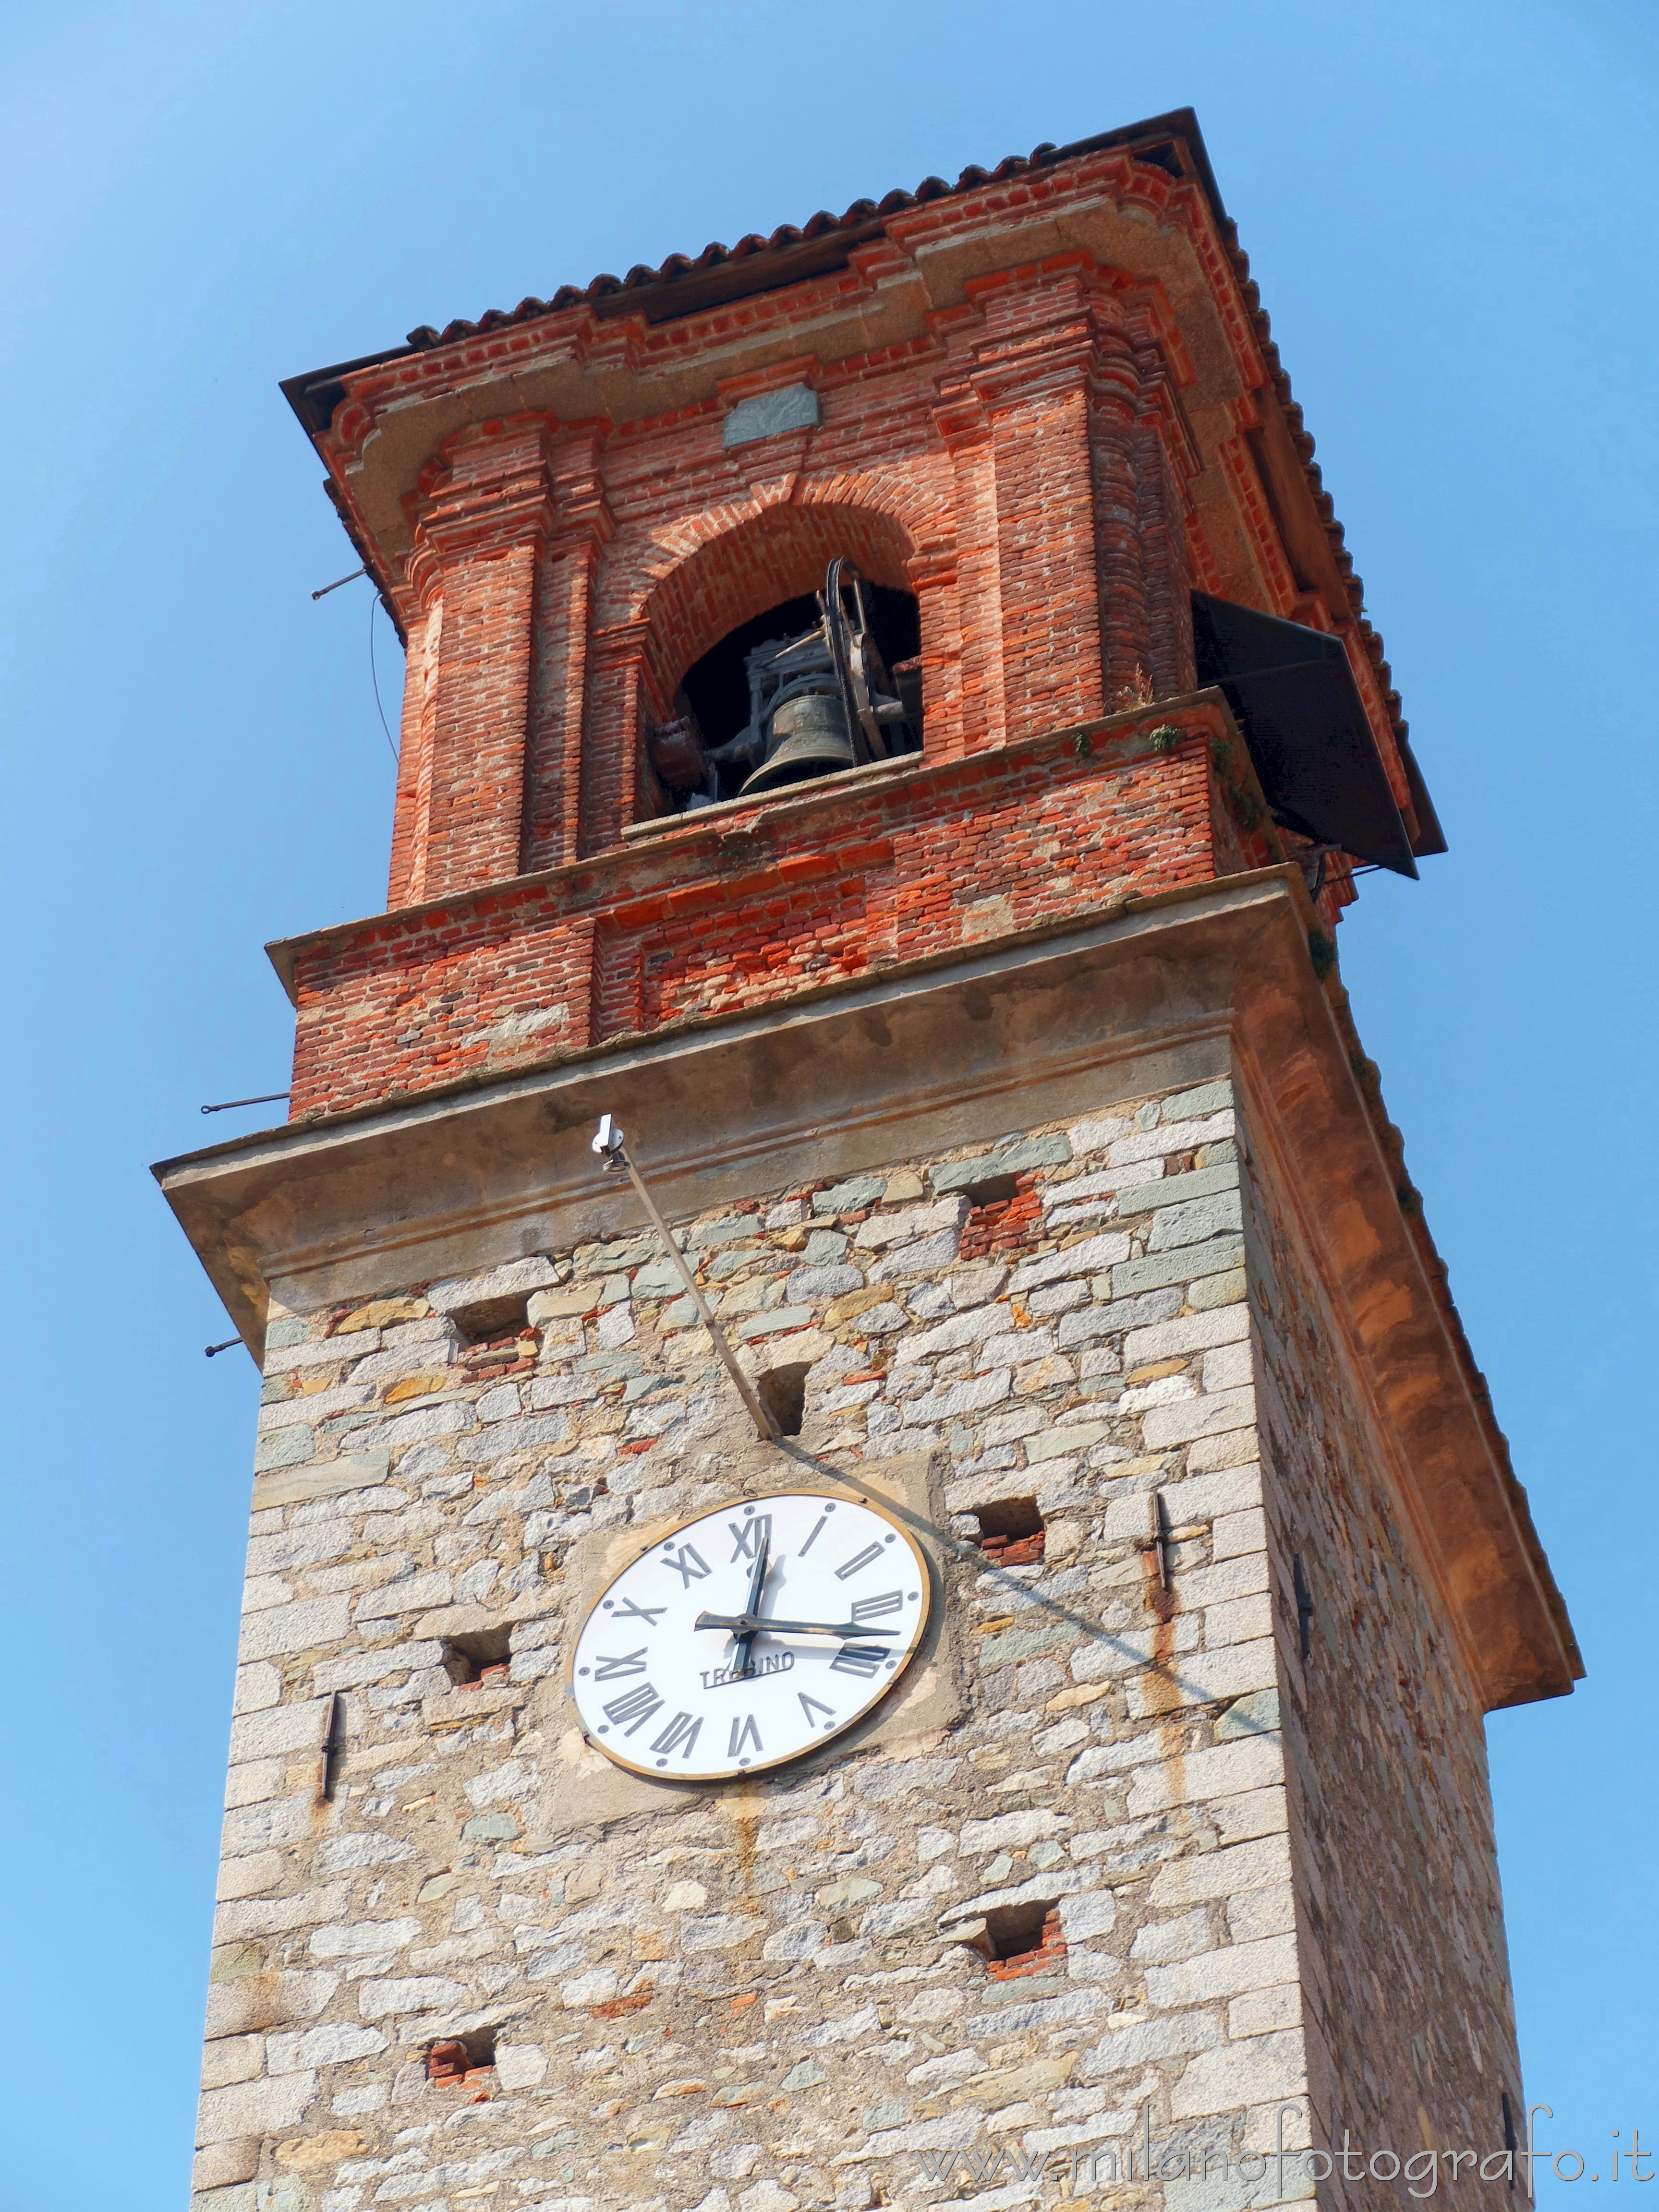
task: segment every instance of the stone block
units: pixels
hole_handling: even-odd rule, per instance
[[[241,1940],[250,1951],[259,1947],[247,1940],[290,1931],[339,1917],[349,1910],[349,1884],[337,1881],[315,1887],[294,1895],[227,1901],[217,1907],[214,1925],[216,1942],[224,1945]]]
[[[1160,1119],[1165,1122],[1180,1122],[1211,1116],[1233,1107],[1233,1088],[1229,1079],[1223,1078],[1163,1099],[1160,1105]]]
[[[1272,1597],[1265,1592],[1207,1607],[1205,1617],[1205,1643],[1213,1650],[1223,1646],[1237,1648],[1272,1638],[1274,1632],[1274,1615]]]
[[[1211,1526],[1211,1557],[1217,1561],[1266,1549],[1266,1513],[1258,1506],[1217,1516]]]
[[[296,2124],[318,2090],[315,2072],[302,2072],[275,2078],[259,2079],[204,2093],[198,2106],[198,2141],[199,2146],[251,2136],[261,2137]]]
[[[1303,2009],[1300,1984],[1290,1980],[1270,1988],[1252,1990],[1230,2000],[1227,2008],[1228,2035],[1233,2042],[1274,2031],[1299,2027]]]
[[[1239,1170],[1235,1164],[1228,1164],[1167,1176],[1149,1182],[1126,1182],[1118,1191],[1117,1212],[1120,1218],[1238,1191]],[[1228,1226],[1238,1227],[1236,1218]]]
[[[1242,1268],[1234,1268],[1192,1284],[1188,1294],[1188,1304],[1196,1310],[1212,1310],[1241,1302],[1246,1298],[1247,1287],[1247,1277]]]
[[[1236,1698],[1215,1722],[1214,1735],[1218,1742],[1247,1736],[1276,1734],[1282,1728],[1279,1694],[1276,1686],[1266,1686]]]
[[[333,1416],[363,1407],[371,1401],[374,1392],[367,1383],[350,1383],[284,1402],[263,1406],[257,1419],[261,1437],[298,1423],[321,1423]]]
[[[239,1654],[243,1661],[272,1657],[337,1643],[344,1638],[349,1631],[349,1601],[343,1595],[298,1601],[252,1615],[243,1621]]]
[[[1025,1847],[1041,1838],[1064,1835],[1072,1824],[1069,1816],[1050,1808],[1036,1808],[965,1822],[961,1831],[960,1847],[963,1853],[974,1855]]]
[[[1210,2012],[1169,2013],[1156,2018],[1132,2017],[1116,2022],[1108,2021],[1102,2039],[1087,2051],[1084,2068],[1090,2077],[1095,2079],[1131,2070],[1138,2073],[1158,2061],[1191,2057],[1214,2047],[1220,2039],[1220,2027]]]
[[[1027,1460],[1034,1462],[1081,1455],[1110,1435],[1109,1423],[1095,1422],[1050,1429],[1026,1438]]]
[[[1252,1383],[1254,1379],[1252,1349],[1247,1341],[1241,1341],[1212,1348],[1205,1354],[1202,1370],[1202,1388],[1207,1395]],[[1233,1310],[1224,1310],[1224,1317],[1230,1319]],[[1202,1315],[1196,1319],[1210,1318]]]
[[[1182,1704],[1205,1704],[1238,1695],[1274,1681],[1276,1670],[1275,1647],[1270,1635],[1253,1641],[1184,1654],[1173,1671],[1174,1687]],[[1131,1717],[1151,1720],[1163,1709],[1169,1692],[1164,1682],[1150,1678],[1129,1686],[1129,1703]]]
[[[1127,1237],[1114,1231],[1101,1233],[1020,1265],[1016,1269],[1009,1286],[1009,1296],[1019,1295],[1063,1279],[1088,1276],[1127,1259],[1131,1247]]]
[[[908,1333],[894,1349],[896,1364],[936,1357],[947,1352],[977,1346],[1009,1322],[1009,1315],[1007,1307],[979,1305],[955,1315],[933,1328]]]
[[[364,2020],[373,2021],[460,2008],[467,2003],[468,1992],[464,1984],[437,1976],[416,1976],[400,1978],[370,1978],[362,1984],[359,1994],[359,2010]]]
[[[1161,1910],[1171,1910],[1213,1900],[1223,1900],[1255,1889],[1287,1881],[1291,1869],[1287,1838],[1280,1834],[1221,1849],[1196,1852],[1161,1867],[1152,1881],[1150,1892],[1151,1905]]]
[[[480,1273],[449,1278],[430,1285],[425,1294],[429,1304],[439,1314],[450,1314],[490,1300],[540,1291],[557,1284],[557,1273],[550,1261],[539,1255],[505,1263]]]
[[[305,1504],[316,1498],[338,1496],[384,1484],[389,1475],[390,1453],[383,1449],[351,1453],[322,1464],[256,1476],[253,1486],[253,1506],[255,1510]]]
[[[486,1465],[511,1453],[537,1450],[562,1442],[570,1435],[570,1421],[562,1413],[550,1412],[498,1419],[485,1431],[465,1437],[459,1448],[460,1456],[467,1465]]]
[[[1123,1347],[1125,1365],[1131,1370],[1143,1365],[1235,1343],[1248,1337],[1248,1311],[1233,1305],[1211,1312],[1194,1313],[1127,1331]]]
[[[1148,1449],[1164,1449],[1208,1435],[1249,1427],[1254,1420],[1254,1391],[1247,1388],[1149,1407],[1144,1416],[1143,1436]]]
[[[1114,1265],[1111,1270],[1111,1290],[1113,1302],[1166,1285],[1194,1282],[1199,1278],[1239,1269],[1244,1255],[1241,1238],[1226,1235],[1205,1243],[1181,1246]]]
[[[280,1701],[282,1691],[281,1674],[275,1667],[265,1662],[257,1662],[238,1668],[232,1711],[238,1715],[265,1709]]]
[[[296,2033],[271,2036],[268,2041],[268,2068],[273,2075],[332,2065],[379,2054],[388,2047],[386,2037],[377,2030],[355,2022],[347,2021],[326,2024]]]
[[[256,1447],[254,1465],[256,1474],[296,1465],[313,1458],[315,1449],[314,1431],[308,1425],[293,1425],[259,1436]]]
[[[1266,1555],[1259,1553],[1199,1567],[1187,1567],[1181,1571],[1180,1583],[1183,1606],[1189,1607],[1211,1607],[1266,1591],[1271,1584]]]
[[[816,428],[821,419],[818,392],[807,384],[796,384],[737,401],[727,411],[722,427],[722,445],[728,450],[785,433]]]
[[[258,2171],[260,2142],[259,2136],[243,2136],[210,2143],[197,2151],[192,2163],[191,2212],[256,2212],[253,2180]]]
[[[793,1306],[814,1299],[833,1299],[864,1286],[863,1273],[854,1266],[833,1264],[802,1267],[790,1273],[784,1286],[784,1297]]]
[[[285,1762],[278,1759],[265,1759],[229,1769],[224,1807],[229,1810],[244,1808],[278,1796],[284,1786],[286,1768]]]
[[[1284,1767],[1278,1737],[1253,1737],[1189,1753],[1178,1762],[1144,1767],[1137,1773],[1131,1786],[1127,1808],[1131,1815],[1157,1811],[1174,1803],[1196,1803],[1231,1796],[1281,1782]]]
[[[437,1570],[419,1575],[410,1576],[367,1593],[357,1603],[357,1618],[359,1623],[386,1620],[412,1612],[422,1612],[449,1603],[454,1582],[449,1571]]]
[[[968,1211],[965,1200],[952,1197],[936,1204],[875,1215],[858,1226],[854,1243],[861,1249],[885,1250],[896,1244],[906,1243],[961,1228]]]
[[[1278,1936],[1254,1942],[1208,1948],[1189,1958],[1147,1967],[1145,1981],[1149,2005],[1158,2009],[1203,2004],[1296,1978],[1296,1942],[1291,1936]]]
[[[1253,1425],[1225,1430],[1192,1440],[1187,1450],[1187,1468],[1192,1476],[1227,1472],[1259,1461],[1259,1440]]]
[[[242,1855],[271,1846],[294,1844],[305,1833],[312,1818],[314,1799],[312,1791],[301,1797],[277,1798],[229,1810],[223,1821],[221,1850],[227,1857]]]
[[[812,1209],[814,1215],[832,1215],[865,1208],[881,1203],[887,1186],[885,1176],[868,1175],[851,1177],[813,1194]]]
[[[1153,1214],[1148,1248],[1150,1254],[1195,1244],[1241,1230],[1241,1207],[1240,1194],[1235,1190],[1160,1207]]]
[[[265,2069],[265,2038],[258,2034],[245,2034],[210,2039],[204,2043],[201,2081],[204,2090],[221,2088],[259,2077]]]
[[[1288,1796],[1282,1783],[1211,1802],[1206,1808],[1216,1826],[1220,1844],[1227,1845],[1284,1832],[1288,1828]]]
[[[323,1365],[339,1365],[378,1352],[381,1343],[380,1331],[370,1328],[349,1337],[338,1335],[322,1340],[302,1340],[281,1346],[273,1346],[267,1337],[265,1373],[269,1376]]]
[[[1306,2095],[1307,2087],[1304,2048],[1299,2030],[1289,2029],[1221,2045],[1194,2057],[1170,2093],[1170,2114],[1174,2120],[1213,2114],[1230,2114],[1243,2105],[1265,2104],[1271,2100]]]
[[[1174,1152],[1194,1150],[1202,1146],[1235,1135],[1234,1113],[1229,1108],[1208,1116],[1184,1119],[1133,1132],[1112,1142],[1107,1150],[1112,1165]]]

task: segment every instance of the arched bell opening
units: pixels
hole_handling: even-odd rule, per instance
[[[845,770],[921,750],[923,735],[919,611],[913,594],[863,579],[851,560],[832,560],[820,591],[790,598],[737,625],[686,671],[674,700],[674,719],[647,732],[647,756],[670,811],[686,811],[742,797],[758,797]]]

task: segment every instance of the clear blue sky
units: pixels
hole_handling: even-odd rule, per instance
[[[5,1117],[3,1621],[9,1655],[0,2008],[9,2054],[0,2212],[174,2212],[185,2202],[255,1393],[246,1357],[201,1358],[226,1323],[144,1164],[254,1123],[197,1105],[285,1084],[290,1018],[260,944],[382,900],[392,769],[369,687],[366,589],[308,596],[353,564],[277,378],[399,342],[405,331],[998,158],[1192,103],[1250,256],[1392,662],[1453,848],[1414,885],[1375,876],[1341,934],[1344,974],[1586,1651],[1590,1679],[1571,1700],[1497,1716],[1490,1732],[1528,2094],[1555,2106],[1557,2141],[1594,2152],[1644,2122],[1656,2142],[1653,1328],[1651,888],[1654,860],[1659,21],[1643,3],[1120,5],[636,3],[623,10],[383,0],[111,6],[11,0],[0,27],[4,487],[5,889],[13,915]],[[401,672],[382,625],[389,713]]]

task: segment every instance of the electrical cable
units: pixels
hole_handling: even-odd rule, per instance
[[[379,593],[371,594],[369,619],[369,642],[371,677],[376,706],[387,745],[396,768],[400,766],[399,750],[392,737],[384,711],[379,688],[375,649],[375,618],[380,605]]]

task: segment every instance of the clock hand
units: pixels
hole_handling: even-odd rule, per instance
[[[736,1630],[734,1639],[739,1649],[739,1663],[735,1672],[746,1675],[750,1672],[753,1643],[758,1630],[758,1608],[768,1567],[770,1539],[769,1531],[763,1531],[757,1544],[755,1558],[750,1577],[744,1620],[755,1625]]]
[[[757,1616],[753,1612],[735,1616],[723,1616],[704,1612],[693,1624],[696,1629],[725,1629],[737,1635],[752,1636],[758,1632],[829,1635],[844,1639],[894,1635],[900,1632],[896,1628],[850,1622],[837,1624],[793,1620]]]

